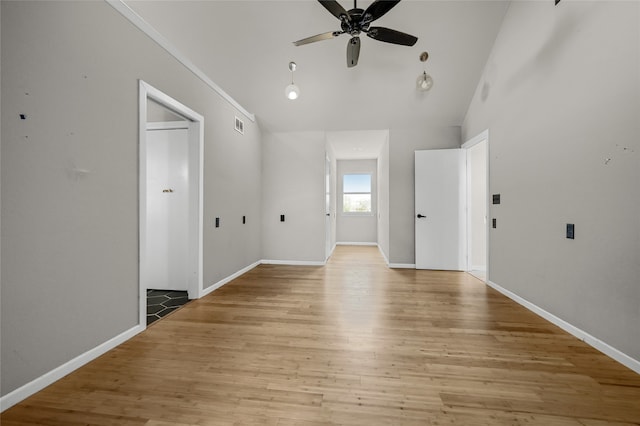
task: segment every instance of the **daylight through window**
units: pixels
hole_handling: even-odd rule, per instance
[[[371,174],[345,174],[343,177],[343,213],[371,213]]]

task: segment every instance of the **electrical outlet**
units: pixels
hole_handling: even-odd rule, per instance
[[[576,225],[567,223],[566,226],[566,238],[569,239],[574,239],[575,233],[575,226]]]

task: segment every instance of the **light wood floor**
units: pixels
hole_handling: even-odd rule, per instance
[[[1,417],[3,426],[30,424],[57,425],[305,425],[336,424],[361,425],[518,425],[575,425],[638,424],[640,420],[640,376],[632,372],[464,273],[387,269],[376,248],[339,246],[326,267],[260,266],[204,298],[191,303],[105,355],[6,412]]]

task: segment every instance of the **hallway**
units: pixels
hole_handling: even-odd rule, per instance
[[[414,425],[437,424],[479,425],[516,424],[567,425],[612,423],[633,424],[640,419],[640,376],[513,302],[466,273],[388,269],[376,247],[338,246],[325,267],[261,265],[200,300],[195,300],[141,334],[2,414],[2,426],[33,424],[62,425],[248,425],[393,424]]]

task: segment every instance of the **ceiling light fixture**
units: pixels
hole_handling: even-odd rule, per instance
[[[297,64],[293,61],[288,64],[291,74],[291,83],[285,89],[285,93],[286,97],[290,100],[294,100],[298,98],[300,94],[300,90],[298,86],[294,84],[293,77],[293,72],[297,69]]]
[[[418,76],[416,83],[417,90],[424,92],[429,91],[433,85],[433,80],[431,76],[427,74],[425,69],[422,74]],[[419,57],[421,62],[426,62],[429,56],[427,52],[422,52]]]

